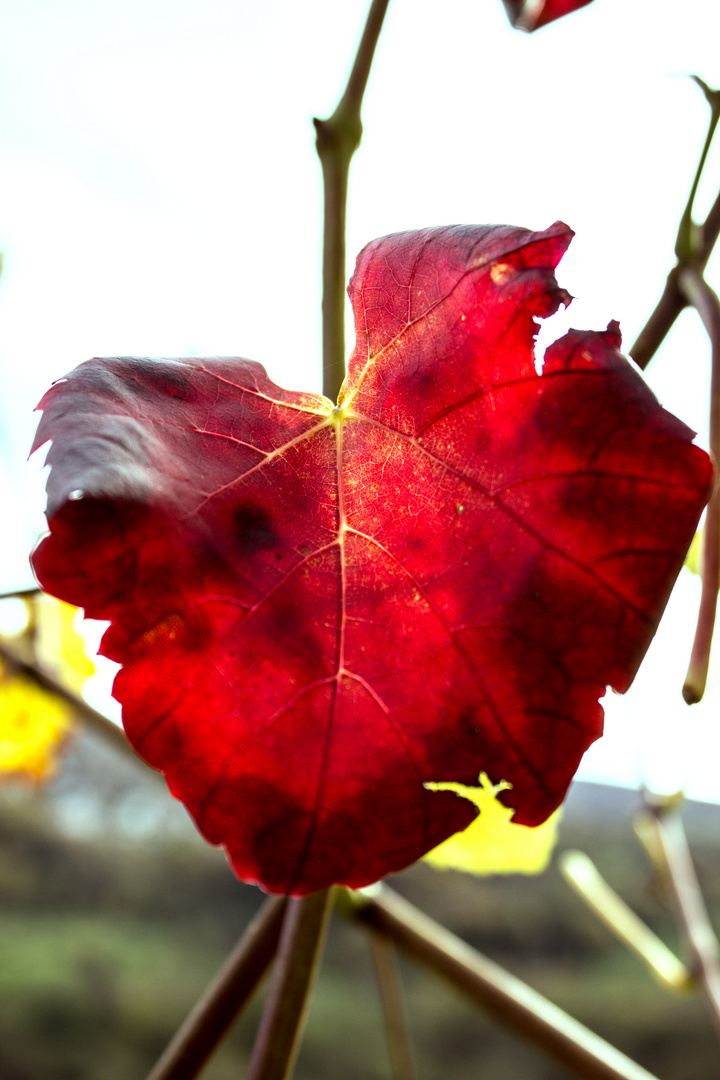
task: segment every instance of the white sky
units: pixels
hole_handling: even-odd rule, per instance
[[[263,362],[276,382],[292,388],[320,389],[320,181],[310,117],[331,112],[345,83],[368,0],[31,0],[5,0],[0,10],[0,242],[6,265],[0,284],[0,500],[9,509],[2,532],[0,590],[31,584],[26,554],[43,525],[40,463],[24,464],[36,419],[31,413],[50,382],[92,355],[241,354]],[[499,0],[392,0],[364,108],[365,139],[352,167],[347,267],[366,241],[390,231],[450,223],[501,221],[541,228],[562,217],[578,236],[560,268],[559,279],[576,297],[565,323],[598,329],[617,317],[629,345],[654,305],[672,261],[673,240],[706,129],[707,105],[687,73],[720,85],[720,6],[713,0],[602,0],[530,37],[511,31]],[[609,702],[608,735],[586,759],[583,776],[635,783],[640,742],[644,778],[672,787],[685,783],[695,797],[720,799],[719,661],[706,702],[689,711],[679,698],[697,604],[697,583],[686,573],[656,645],[629,695]],[[707,438],[708,347],[692,313],[686,313],[647,376],[663,402]],[[720,184],[720,150],[711,159],[699,209],[707,208]],[[717,260],[707,275],[718,288]]]

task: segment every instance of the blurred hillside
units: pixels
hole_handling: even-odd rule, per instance
[[[87,735],[75,739],[58,779],[38,791],[16,783],[0,787],[0,1078],[13,1080],[141,1080],[263,899],[259,890],[235,881],[220,852],[206,846],[155,776]],[[420,863],[391,881],[398,891],[629,1054],[663,1080],[699,1080],[716,1075],[718,1052],[702,1000],[694,995],[675,997],[655,985],[638,960],[617,943],[568,888],[554,866],[542,876],[477,879],[451,872],[439,873]],[[299,1080],[390,1078],[384,1031],[370,950],[362,929],[334,919],[296,1075]],[[447,986],[405,961],[401,962],[419,1080],[481,1076],[485,1080],[550,1080],[567,1074],[499,1028]],[[672,914],[630,825],[640,797],[623,789],[576,783],[567,802],[558,851],[574,846],[587,851],[613,886],[672,947],[680,948]],[[693,803],[686,806],[685,821],[707,901],[720,928],[720,806]],[[209,1080],[227,1080],[243,1075],[260,1009],[257,1001],[248,1009],[203,1075]]]

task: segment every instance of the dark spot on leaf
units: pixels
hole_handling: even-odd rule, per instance
[[[180,365],[167,362],[163,364],[162,379],[162,391],[164,396],[182,400],[193,400],[197,395],[193,385],[193,373],[191,369],[187,369]]]
[[[264,509],[256,504],[249,502],[240,505],[232,511],[239,541],[243,549],[248,553],[252,553],[270,549],[278,545],[279,541],[272,528],[272,523],[271,519]],[[279,552],[277,557],[281,557]]]

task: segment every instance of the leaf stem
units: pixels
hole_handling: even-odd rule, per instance
[[[317,969],[331,906],[332,889],[325,889],[307,896],[291,899],[288,904],[272,979],[256,1040],[248,1072],[248,1080],[285,1080],[291,1076],[298,1050],[311,989]]]
[[[17,675],[31,680],[43,689],[54,695],[69,706],[83,720],[87,722],[104,738],[108,740],[118,749],[138,762],[143,761],[135,752],[126,738],[122,728],[90,705],[79,695],[65,686],[49,672],[35,662],[26,660],[0,639],[0,660],[6,663]]]
[[[602,877],[592,861],[583,851],[569,850],[561,854],[559,866],[562,874],[588,906],[607,927],[639,956],[659,982],[674,992],[689,990],[694,984],[694,980],[686,967],[665,944],[632,910]]]
[[[717,1033],[720,1038],[720,947],[710,922],[697,879],[687,839],[677,807],[660,800],[646,799],[646,809],[638,815],[640,827],[649,831],[661,853],[665,870],[674,895],[675,903],[689,958],[691,974],[698,980],[705,994]]]
[[[350,160],[360,144],[362,135],[361,107],[377,43],[389,0],[372,0],[366,23],[346,89],[332,115],[327,120],[315,119],[316,145],[322,169],[324,193],[323,286],[322,316],[323,335],[323,394],[336,402],[345,376],[345,345],[344,338],[346,255],[346,211]]]
[[[287,902],[285,897],[269,897],[249,925],[236,946],[176,1033],[146,1080],[193,1080],[199,1073],[255,989],[271,962],[277,949]]]
[[[371,896],[359,893],[352,894],[357,918],[390,937],[407,952],[465,993],[502,1023],[533,1043],[558,1062],[586,1080],[656,1080],[652,1075],[531,988],[478,952],[384,886]]]
[[[398,966],[396,948],[389,938],[372,930],[369,935],[370,945],[382,999],[393,1080],[413,1080],[414,1072],[411,1047],[405,1012],[404,999]]]
[[[697,624],[688,670],[683,688],[683,698],[689,704],[694,704],[702,700],[707,680],[710,654],[715,623],[720,582],[720,491],[717,484],[706,509],[701,561],[702,592]],[[702,320],[711,342],[710,449],[717,466],[720,462],[720,299],[707,283],[698,269],[687,267],[682,270],[679,281],[681,289],[688,302],[695,307]]]

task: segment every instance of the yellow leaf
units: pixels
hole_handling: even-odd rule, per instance
[[[455,869],[480,875],[521,873],[538,874],[547,868],[556,839],[560,810],[556,811],[545,823],[536,827],[529,827],[511,822],[514,810],[497,801],[497,794],[513,786],[504,781],[494,786],[485,773],[480,773],[478,788],[455,783],[425,783],[424,787],[432,791],[450,791],[470,801],[479,808],[479,814],[467,828],[451,837],[427,854],[424,858],[437,869]]]
[[[50,777],[56,770],[62,746],[74,728],[72,709],[32,681],[0,667],[0,778],[23,776],[38,781]],[[10,634],[14,646],[25,659],[36,659],[40,664],[73,690],[80,691],[85,681],[96,670],[86,654],[84,641],[75,628],[77,609],[48,596],[40,595],[25,603],[27,608],[26,626],[16,619],[18,629]]]
[[[35,647],[39,661],[73,690],[79,691],[87,678],[95,672],[95,666],[88,657],[84,640],[75,627],[79,609],[42,593],[34,601],[36,625]]]
[[[700,574],[700,563],[704,529],[700,529],[695,533],[686,557],[684,564],[690,572],[696,575]]]
[[[73,729],[72,712],[67,706],[26,678],[13,676],[7,677],[0,676],[0,774],[23,775],[35,780],[46,779],[54,773],[61,744]]]

